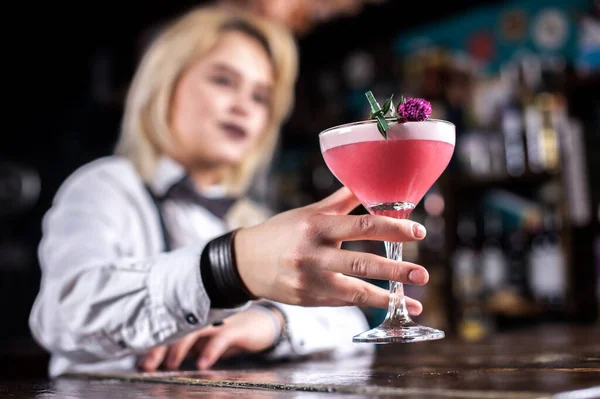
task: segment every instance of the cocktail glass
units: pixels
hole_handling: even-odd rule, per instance
[[[387,133],[387,139],[379,132],[375,120],[368,120],[336,126],[321,132],[319,136],[321,151],[327,166],[337,179],[354,193],[369,213],[400,219],[408,219],[415,207],[448,166],[455,147],[455,125],[447,121],[434,119],[415,122],[399,122],[394,118],[387,119],[390,127]],[[353,337],[353,342],[384,343],[405,343],[440,339],[444,337],[444,331],[416,324],[411,318],[407,310],[402,282],[390,281],[390,300],[387,314],[381,325]],[[386,255],[391,260],[402,261],[402,242],[385,242]]]

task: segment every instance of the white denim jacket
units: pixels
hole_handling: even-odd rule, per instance
[[[248,200],[237,201],[224,218],[220,218],[203,207],[184,198],[167,198],[162,207],[166,226],[174,249],[164,253],[163,236],[156,207],[132,163],[125,158],[111,156],[96,160],[78,169],[63,183],[43,221],[43,234],[39,249],[39,257],[42,273],[40,289],[30,314],[29,325],[34,338],[51,353],[49,376],[54,377],[67,372],[116,371],[134,371],[137,357],[155,346],[173,342],[191,332],[246,308],[250,303],[234,309],[212,309],[200,276],[199,258],[206,242],[234,228],[258,223],[267,216],[257,205]],[[342,357],[373,351],[373,345],[352,344],[352,336],[369,328],[363,313],[356,307],[328,308],[307,308],[276,303],[287,317],[289,337],[268,356],[274,359],[285,357],[295,358],[318,353]],[[149,187],[155,194],[162,195],[185,176],[185,170],[170,158],[162,158]]]

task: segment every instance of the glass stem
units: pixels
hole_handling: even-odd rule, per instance
[[[386,316],[386,322],[390,322],[396,324],[403,324],[412,322],[407,309],[404,293],[403,284],[400,282],[390,281],[390,298],[388,312]],[[402,261],[402,242],[385,242],[386,256],[387,254],[388,259],[394,260],[399,262]]]

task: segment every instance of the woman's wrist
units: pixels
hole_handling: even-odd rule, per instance
[[[257,234],[252,227],[237,230],[233,245],[237,260],[238,272],[242,281],[252,295],[261,298],[266,298],[265,294],[260,289],[269,277],[265,270],[264,256],[261,263],[261,256],[257,250],[257,244],[255,240]],[[261,272],[257,272],[259,265],[263,266]],[[262,251],[267,250],[268,245],[265,245]]]
[[[257,299],[248,289],[244,283],[238,271],[233,241],[237,230],[222,235],[210,241],[205,247],[201,255],[200,262],[200,272],[204,287],[211,302],[211,307],[216,308],[232,308],[240,306],[244,304],[250,300]]]
[[[283,340],[287,338],[287,320],[284,313],[276,306],[271,304],[257,304],[252,306],[252,309],[263,312],[269,315],[272,322],[273,330],[273,335],[272,344],[260,353],[268,353],[274,350]]]

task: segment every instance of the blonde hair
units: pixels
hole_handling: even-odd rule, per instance
[[[239,30],[259,36],[267,47],[274,69],[274,88],[269,119],[266,130],[260,138],[255,150],[238,165],[230,169],[222,182],[231,194],[240,194],[246,191],[256,170],[270,162],[277,140],[281,124],[286,120],[293,106],[294,88],[297,79],[298,53],[294,37],[286,28],[262,17],[240,10],[214,6],[208,7],[204,6],[193,9],[171,23],[153,40],[140,61],[127,95],[120,135],[114,152],[131,160],[143,180],[149,181],[162,154],[171,149],[174,144],[169,123],[169,117],[172,94],[182,73],[196,60],[211,50],[225,30]]]

